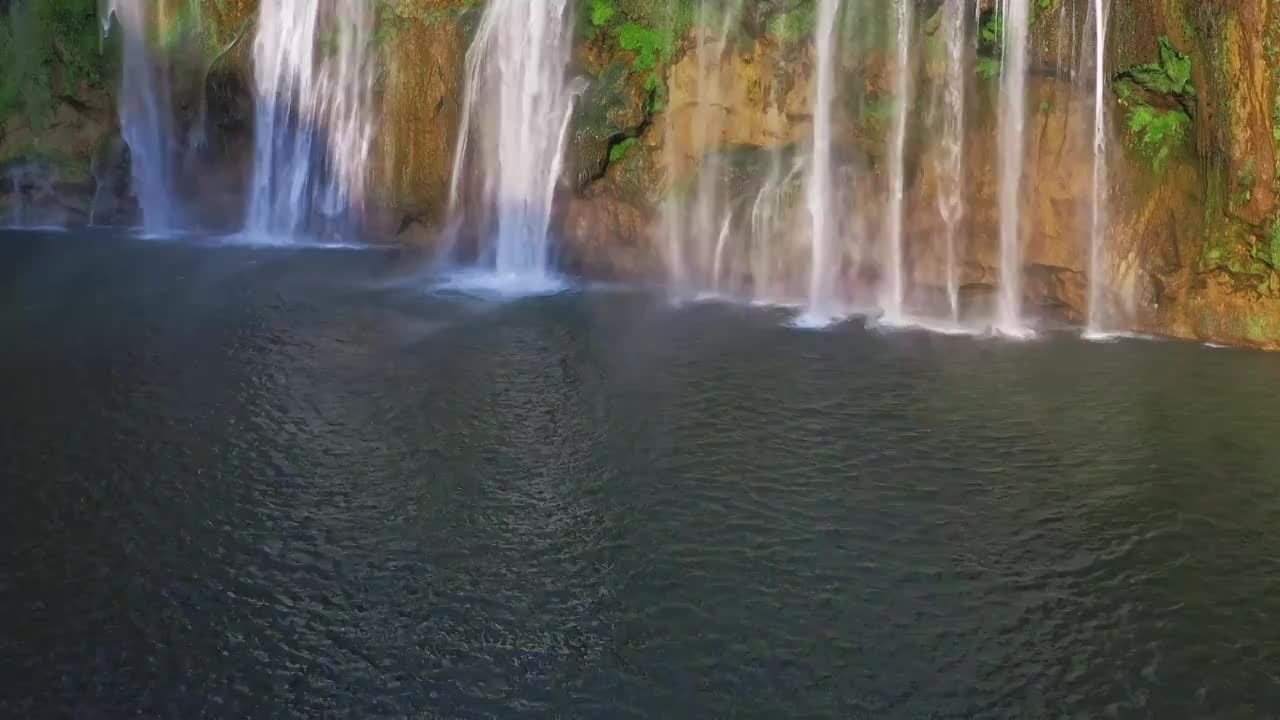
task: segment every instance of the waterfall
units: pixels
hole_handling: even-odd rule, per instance
[[[1021,190],[1024,158],[1026,114],[1026,80],[1028,72],[1028,42],[1030,0],[1002,0],[1004,46],[1002,60],[999,123],[999,152],[1000,156],[999,193],[1000,285],[995,324],[996,331],[1013,336],[1022,336],[1028,333],[1022,318],[1022,279]]]
[[[832,164],[833,104],[835,96],[835,30],[840,0],[819,0],[816,41],[817,71],[814,115],[814,134],[808,194],[808,205],[812,222],[810,276],[807,314],[818,320],[829,316],[832,309],[831,272],[831,223],[833,211],[833,179]]]
[[[718,143],[723,130],[722,95],[720,61],[730,43],[730,32],[741,6],[741,0],[734,0],[726,5],[718,18],[714,16],[708,2],[704,0],[699,13],[698,50],[699,67],[698,82],[698,112],[694,128],[697,146],[705,148]],[[718,239],[713,253],[711,287],[718,289],[718,264],[716,260],[728,236],[731,214],[721,181],[724,162],[720,153],[714,152],[703,159],[698,176],[698,185],[693,216],[694,224],[692,235],[701,241],[716,235]],[[711,42],[716,49],[714,61],[709,46]],[[696,257],[704,258],[707,251],[701,250]],[[717,226],[722,229],[718,236],[715,230]],[[709,39],[707,34],[718,28]]]
[[[719,97],[719,59],[724,47],[716,42],[716,63],[711,62],[710,42],[723,41],[724,33],[712,35],[714,23],[708,3],[704,0],[700,6],[696,34],[696,56],[698,60],[697,92],[698,102],[693,128],[694,146],[703,149],[710,147],[712,140],[719,140],[721,125],[717,106]],[[700,159],[694,203],[690,217],[693,227],[684,236],[687,242],[690,237],[699,245],[712,233],[711,227],[719,205],[721,156],[713,151]],[[704,253],[693,252],[695,266],[701,266],[697,261]],[[680,250],[686,257],[690,254],[687,245]],[[717,72],[714,78],[710,77],[713,67]]]
[[[275,236],[292,236],[305,233],[344,231],[363,209],[367,167],[372,138],[373,6],[366,0],[275,0],[261,3],[254,49],[256,100],[254,172],[246,226],[251,233]]]
[[[149,233],[163,233],[177,228],[180,221],[177,201],[175,197],[176,161],[174,154],[176,143],[169,71],[165,63],[153,57],[149,37],[159,18],[151,14],[163,10],[154,0],[99,0],[104,38],[115,24],[123,34],[123,67],[119,114],[124,140],[130,151],[133,188],[141,211],[144,230]]]
[[[24,209],[24,199],[25,172],[23,166],[12,166],[9,171],[9,178],[13,188],[12,227],[21,227],[25,225],[26,219]]]
[[[693,161],[694,181],[688,194],[677,191],[676,185],[669,183],[663,210],[667,235],[666,260],[672,284],[682,293],[706,287],[719,292],[733,228],[732,198],[723,180],[726,161],[721,149],[725,127],[725,107],[722,60],[732,49],[731,42],[735,25],[741,18],[742,0],[702,0],[696,15],[693,32],[697,70],[692,119],[687,126],[689,147],[697,157],[681,157],[681,144],[675,139],[685,129],[674,120],[678,113],[666,113],[665,161],[669,169],[677,169]],[[673,23],[677,9],[672,5]]]
[[[965,214],[964,177],[964,143],[966,128],[966,90],[967,86],[966,57],[968,47],[965,36],[966,11],[964,7],[966,0],[946,0],[944,39],[948,60],[944,81],[944,101],[943,130],[941,138],[943,166],[939,172],[942,191],[939,195],[939,209],[944,222],[946,288],[951,322],[956,325],[959,321],[959,264],[956,244],[959,226]]]
[[[450,205],[454,213],[462,211],[462,196],[468,170],[474,164],[482,187],[475,206],[484,216],[492,235],[480,258],[501,276],[541,284],[550,279],[552,264],[550,229],[553,199],[562,164],[562,152],[578,87],[566,78],[574,27],[567,0],[491,0],[466,59],[466,84],[463,117],[450,192]]]
[[[95,226],[99,202],[100,197],[103,189],[103,178],[99,177],[97,166],[91,166],[91,172],[94,182],[94,191],[90,201],[87,221],[87,225],[91,227]]]
[[[911,35],[913,20],[913,0],[896,0],[896,20],[897,28],[894,96],[896,104],[889,159],[890,189],[887,240],[887,297],[883,302],[884,319],[890,323],[901,322],[904,317],[905,282],[904,271],[903,229],[905,198],[905,148],[912,89],[911,74]]]
[[[721,277],[724,272],[724,255],[733,220],[733,214],[731,209],[726,214],[721,225],[713,255],[712,276],[712,289],[717,292],[721,292]]]
[[[752,298],[762,302],[786,301],[796,298],[794,279],[790,270],[789,255],[794,237],[793,211],[797,209],[797,200],[803,204],[808,164],[806,157],[792,155],[785,167],[782,148],[774,148],[769,153],[769,164],[766,176],[750,205],[749,218],[749,246],[747,264],[750,273]]]
[[[668,196],[662,206],[662,211],[666,234],[666,245],[665,252],[668,276],[673,286],[678,289],[683,289],[687,283],[687,273],[683,258],[683,225],[681,221],[682,210],[678,198],[673,191],[674,177],[668,177],[666,181]],[[677,130],[674,120],[675,112],[663,112],[664,128],[663,159],[669,173],[673,174],[679,160],[675,140]],[[670,25],[666,30],[674,36],[677,13],[683,0],[669,0],[667,10],[667,18]]]
[[[752,293],[757,299],[769,297],[780,291],[773,283],[774,264],[768,251],[775,241],[779,220],[785,200],[785,183],[794,177],[783,178],[781,153],[776,149],[770,153],[768,173],[752,203],[749,217],[751,246],[748,260],[752,281]]]
[[[1093,0],[1093,16],[1095,29],[1093,159],[1092,198],[1091,218],[1087,333],[1096,334],[1104,331],[1104,308],[1103,294],[1107,281],[1104,258],[1107,215],[1106,192],[1107,180],[1106,107],[1104,94],[1106,90],[1105,57],[1108,10],[1107,0]]]

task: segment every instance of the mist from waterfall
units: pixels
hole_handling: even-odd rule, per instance
[[[260,6],[256,39],[253,47],[256,100],[254,170],[246,224],[249,233],[277,237],[338,233],[350,230],[364,210],[367,170],[373,132],[372,111],[374,5],[366,0],[275,0]]]
[[[129,148],[133,189],[141,212],[143,229],[149,233],[165,233],[178,228],[181,222],[179,204],[176,197],[177,163],[176,153],[177,145],[169,69],[163,59],[157,58],[150,40],[162,18],[157,16],[165,9],[155,0],[100,0],[99,9],[104,39],[115,27],[122,35],[123,51],[119,114],[123,138]]]
[[[1093,166],[1089,266],[1088,318],[1086,332],[1090,334],[1105,333],[1105,316],[1104,291],[1109,280],[1104,261],[1107,220],[1107,159],[1106,104],[1107,80],[1105,68],[1106,37],[1109,12],[1109,0],[1093,0],[1091,11],[1094,29],[1094,61]]]
[[[567,68],[572,48],[574,21],[567,0],[493,0],[487,5],[473,44],[467,52],[464,108],[450,191],[451,215],[475,212],[474,220],[484,234],[479,251],[479,264],[518,285],[544,285],[552,282],[553,248],[550,233],[554,197],[563,162],[563,154],[571,113],[580,86],[569,79]]]
[[[1000,284],[994,326],[998,332],[1012,336],[1024,336],[1029,332],[1024,323],[1022,313],[1022,250],[1021,209],[1022,177],[1024,166],[1026,114],[1026,83],[1028,71],[1028,40],[1031,0],[1002,0],[1003,35],[1004,45],[1002,54],[999,123],[999,200]]]

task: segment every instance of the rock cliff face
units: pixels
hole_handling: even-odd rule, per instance
[[[379,123],[372,172],[375,212],[373,233],[428,244],[439,229],[445,212],[455,143],[460,121],[464,94],[462,86],[464,63],[470,29],[478,21],[480,10],[463,0],[396,0],[385,3],[379,21]]]
[[[576,17],[579,39],[572,71],[586,79],[572,123],[554,225],[566,269],[590,275],[661,281],[706,289],[786,296],[800,292],[810,229],[803,184],[814,128],[815,0],[774,0],[740,3],[688,0],[581,0]],[[1112,327],[1280,350],[1280,34],[1280,11],[1265,0],[1135,0],[1112,3],[1106,52],[1108,139],[1105,303]],[[7,0],[0,8],[0,222],[129,222],[128,151],[121,143],[115,101],[120,74],[116,41],[99,42],[96,0]],[[431,244],[443,226],[461,106],[467,45],[484,5],[476,0],[378,0],[377,114],[367,232],[379,238]],[[1093,155],[1093,84],[1088,72],[1090,0],[1035,0],[1023,208],[1025,304],[1037,314],[1079,321],[1088,313]],[[165,26],[157,29],[156,56],[172,67],[178,125],[189,139],[185,193],[202,225],[235,225],[252,157],[252,36],[257,0],[165,0]],[[843,236],[877,238],[885,233],[889,167],[885,147],[894,110],[892,13],[851,13],[884,4],[846,0],[836,71],[841,90],[832,117],[837,206],[858,209],[838,227]],[[936,99],[948,83],[939,38],[941,2],[921,0],[915,6],[914,92],[907,132],[904,245],[911,304],[939,307],[947,284],[939,237],[946,229],[938,201],[943,178]],[[966,55],[965,211],[958,233],[960,290],[967,312],[980,313],[998,287],[998,51],[1001,29],[990,7],[978,7],[978,49]],[[841,255],[834,272],[853,286],[874,288],[880,281],[879,243],[868,241]]]
[[[1280,74],[1280,17],[1265,0],[1194,2],[1140,0],[1113,4],[1106,52],[1109,154],[1104,296],[1114,325],[1143,332],[1280,349],[1280,228],[1277,212],[1277,146],[1280,142],[1280,111],[1275,85]],[[712,150],[766,148],[805,143],[812,135],[813,46],[787,47],[786,30],[803,2],[745,17],[740,30],[748,36],[731,47],[700,41],[694,28],[675,38],[670,56],[657,63],[668,95],[664,109],[621,136],[629,151],[607,164],[597,179],[579,188],[567,208],[564,235],[588,270],[628,275],[670,267],[662,236],[670,229],[654,206],[654,192],[640,197],[627,186],[679,188],[696,172],[694,160]],[[1056,0],[1042,4],[1034,24],[1023,213],[1025,302],[1042,313],[1081,322],[1087,311],[1093,161],[1092,84],[1080,76],[1089,2]],[[995,290],[999,270],[995,78],[984,77],[986,59],[978,56],[969,93],[961,293],[979,305]],[[838,144],[851,165],[864,162],[867,201],[861,231],[876,236],[884,224],[884,127],[876,127],[873,99],[886,93],[888,64],[883,47],[870,42],[856,59],[843,58],[841,71],[858,73],[862,100],[857,117],[837,116]],[[937,206],[938,144],[911,142],[906,218],[907,270],[919,304],[936,303],[945,283],[937,238],[944,230]],[[706,95],[708,66],[715,68],[710,86],[716,88],[713,135],[705,132],[708,115],[691,111]],[[939,85],[931,41],[917,48],[924,84]],[[589,38],[597,64],[629,59],[626,50]],[[913,137],[930,132],[927,109],[916,108]],[[920,20],[930,34],[936,3],[918,3]],[[806,213],[800,207],[789,223],[795,236],[805,234]]]

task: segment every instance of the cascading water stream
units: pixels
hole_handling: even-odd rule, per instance
[[[669,280],[674,287],[681,289],[687,286],[687,273],[683,257],[684,239],[681,204],[671,189],[673,184],[668,177],[667,184],[669,196],[662,206],[663,219],[666,232],[666,260]],[[672,172],[679,160],[674,139],[677,131],[674,121],[675,112],[664,112],[664,138],[663,155],[668,172]],[[669,0],[667,8],[667,19],[670,25],[667,29],[669,35],[674,35],[676,19],[682,0]]]
[[[104,180],[99,174],[97,167],[92,167],[91,172],[94,182],[94,191],[90,201],[87,221],[87,225],[91,227],[96,225],[99,202],[104,186]]]
[[[793,300],[795,296],[788,281],[792,279],[787,271],[787,253],[791,239],[790,213],[803,198],[807,167],[806,158],[793,157],[790,169],[784,174],[783,158],[780,151],[770,152],[770,169],[767,177],[752,203],[750,215],[750,228],[751,246],[749,264],[751,269],[752,295],[757,301],[772,302]]]
[[[450,194],[453,213],[462,211],[467,174],[472,165],[480,176],[480,196],[473,204],[485,217],[484,227],[491,228],[492,238],[481,253],[482,264],[490,265],[499,276],[514,279],[521,284],[544,284],[550,281],[552,264],[550,229],[553,199],[563,160],[563,149],[578,85],[567,80],[573,24],[566,0],[494,0],[489,3],[466,61],[466,86],[463,117]]]
[[[176,229],[180,222],[178,204],[175,196],[176,160],[174,153],[176,143],[169,71],[164,62],[154,58],[149,39],[158,19],[151,14],[162,9],[154,0],[100,0],[100,14],[104,39],[115,25],[122,32],[123,66],[119,113],[124,140],[130,151],[133,188],[141,211],[144,230],[149,233],[163,233]]]
[[[946,286],[951,323],[959,323],[959,279],[957,243],[958,230],[965,213],[964,178],[964,147],[967,76],[965,59],[968,51],[965,35],[967,15],[965,6],[966,0],[946,0],[944,39],[948,59],[943,90],[944,101],[942,143],[942,191],[939,195],[939,206],[945,229],[945,258]]]
[[[704,135],[700,146],[707,148],[709,140],[717,139],[724,128],[721,110],[723,90],[719,71],[721,58],[730,44],[732,24],[739,18],[741,0],[735,0],[724,7],[718,23],[712,14],[708,2],[703,1],[700,16],[700,24],[703,30],[699,35],[699,97],[699,119],[696,132]],[[724,161],[720,153],[713,153],[705,162],[699,176],[695,234],[699,237],[707,238],[712,236],[718,215],[723,215],[712,255],[712,287],[718,290],[720,266],[724,246],[728,239],[733,212],[725,206],[730,203],[720,182]],[[718,31],[712,39],[717,49],[714,63],[705,43],[706,32],[718,27]]]
[[[306,233],[345,232],[363,208],[368,160],[372,138],[372,80],[373,5],[365,0],[275,0],[261,4],[254,50],[257,113],[255,121],[254,177],[247,218],[247,231],[257,235],[291,237]]]
[[[1002,0],[1004,48],[1002,61],[999,124],[999,194],[1000,285],[994,326],[996,331],[1006,335],[1020,337],[1029,334],[1022,317],[1022,267],[1021,192],[1025,143],[1026,109],[1026,80],[1028,72],[1028,42],[1030,0]]]
[[[914,0],[897,0],[895,10],[897,30],[894,92],[896,104],[889,159],[890,185],[887,243],[886,297],[882,302],[885,322],[893,323],[902,322],[905,315],[905,291],[903,233],[905,202],[905,147],[912,92],[911,39]]]
[[[819,0],[816,41],[817,71],[814,115],[814,134],[808,193],[808,205],[812,221],[810,275],[807,315],[819,323],[833,313],[831,284],[832,240],[831,223],[833,212],[833,178],[832,165],[833,105],[835,97],[835,32],[840,0]]]
[[[25,200],[24,196],[25,174],[24,169],[20,166],[15,166],[9,169],[9,179],[12,185],[12,215],[10,224],[14,227],[21,227],[25,225],[26,219],[24,208]]]
[[[687,127],[691,148],[700,156],[693,158],[679,157],[679,142],[667,142],[665,151],[669,169],[678,167],[693,159],[696,180],[688,197],[672,192],[664,203],[663,212],[668,234],[667,261],[671,281],[679,293],[708,288],[720,292],[727,245],[731,235],[733,199],[723,181],[725,159],[721,153],[710,149],[720,146],[725,127],[724,75],[721,61],[730,50],[735,25],[741,18],[742,0],[713,1],[702,0],[693,25],[694,54],[698,61],[692,120]],[[678,113],[667,113],[667,138],[687,130],[674,124],[673,117]]]
[[[1109,4],[1106,0],[1093,0],[1092,12],[1095,28],[1093,149],[1092,208],[1091,216],[1088,309],[1087,334],[1100,334],[1104,332],[1105,312],[1103,296],[1107,281],[1104,259],[1107,212],[1106,195],[1107,175],[1106,110],[1104,94],[1106,90],[1105,57]]]
[[[713,255],[712,287],[715,292],[721,292],[721,277],[724,272],[724,262],[725,252],[728,241],[733,220],[733,214],[730,210],[725,216],[719,232]]]

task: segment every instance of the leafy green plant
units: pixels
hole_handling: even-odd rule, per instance
[[[1137,147],[1152,160],[1153,168],[1158,172],[1162,171],[1172,150],[1184,142],[1191,120],[1187,114],[1179,110],[1163,111],[1157,110],[1148,105],[1139,105],[1132,110],[1129,117],[1129,127],[1131,135],[1135,138]]]
[[[977,62],[976,67],[976,71],[979,76],[985,80],[990,80],[999,76],[1001,71],[1001,63],[999,59],[988,57],[980,57]]]
[[[629,137],[614,145],[610,148],[609,155],[609,163],[615,163],[620,161],[625,157],[627,153],[638,141],[633,137]]]
[[[1173,46],[1165,35],[1158,39],[1159,47],[1159,61],[1133,66],[1120,71],[1114,77],[1118,80],[1128,80],[1138,87],[1153,93],[1164,95],[1182,100],[1195,97],[1196,93],[1192,80],[1192,60]]]
[[[817,28],[817,17],[815,4],[811,3],[777,14],[770,22],[768,28],[770,34],[787,43],[794,42],[813,35]]]
[[[616,35],[621,48],[637,52],[633,65],[634,69],[643,71],[655,68],[659,57],[669,58],[673,50],[674,42],[672,37],[656,30],[633,23],[628,23],[617,28]]]
[[[601,27],[607,24],[616,15],[617,11],[610,0],[591,0],[589,10],[589,16],[591,24],[596,27]]]

